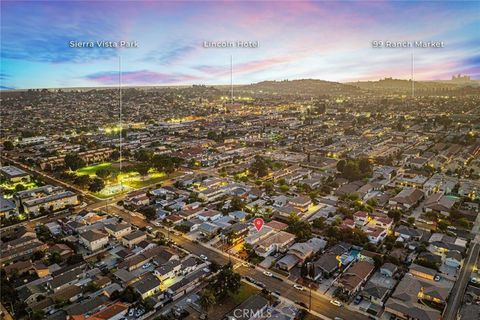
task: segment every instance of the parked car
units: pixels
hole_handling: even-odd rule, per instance
[[[207,261],[208,259],[208,257],[202,254],[201,253],[200,257],[202,260]]]
[[[354,304],[356,305],[360,304],[360,303],[363,299],[363,297],[359,295],[357,296],[356,296],[354,300]]]
[[[272,277],[273,274],[272,273],[268,271],[264,271],[263,274],[266,276]]]

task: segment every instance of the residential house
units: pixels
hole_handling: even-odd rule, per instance
[[[303,212],[309,211],[308,210],[309,208],[312,204],[310,197],[302,196],[298,196],[289,200],[288,203]]]
[[[44,251],[49,247],[44,243],[38,240],[35,234],[31,235],[27,233],[25,235],[7,242],[0,243],[0,250],[1,252],[0,261],[2,265],[8,262],[14,262],[29,257],[33,254],[38,251]]]
[[[381,266],[380,271],[381,274],[391,278],[397,272],[398,268],[397,266],[391,263],[387,262],[388,263],[385,263]]]
[[[149,297],[161,292],[161,283],[159,279],[154,275],[151,273],[147,273],[143,278],[132,284],[133,289],[140,295],[143,300]]]
[[[280,251],[280,252],[284,251],[293,243],[295,239],[295,235],[289,233],[284,231],[279,231],[281,232],[271,234],[265,238],[258,241],[255,248],[255,252],[262,257],[266,257],[276,252]]]
[[[154,275],[162,282],[170,278],[172,278],[181,271],[182,267],[182,263],[178,260],[171,260],[161,265],[154,270]]]
[[[119,240],[130,233],[131,233],[132,229],[130,224],[125,223],[121,222],[122,223],[113,223],[105,224],[105,229],[109,235]]]
[[[104,247],[108,242],[108,235],[105,234],[98,230],[89,230],[84,232],[79,235],[79,241],[87,248],[91,251],[96,251]]]
[[[401,192],[394,197],[389,200],[389,205],[393,208],[409,210],[415,206],[423,199],[424,195],[423,191],[415,188],[404,188]]]
[[[313,280],[317,280],[321,278],[328,278],[332,276],[340,267],[340,263],[339,258],[335,253],[323,253],[317,260],[313,262],[314,266],[314,273]]]
[[[448,251],[445,255],[445,259],[444,261],[445,265],[450,266],[448,267],[460,268],[462,264],[462,257],[461,253],[455,250],[450,250],[452,251]]]
[[[433,193],[426,199],[423,208],[424,212],[433,212],[438,213],[444,216],[449,216],[455,204],[458,200],[458,198],[450,196],[446,196],[441,193]]]
[[[368,280],[368,278],[373,272],[375,268],[374,265],[369,263],[365,261],[356,262],[344,272],[341,276],[338,281],[338,285],[346,294],[351,295],[357,293],[362,285]]]
[[[428,301],[440,305],[445,305],[451,288],[445,284],[407,274],[403,278],[392,295],[387,301],[385,305],[385,311],[390,313],[402,319],[434,320],[438,320],[442,318],[442,311],[429,306]]]
[[[122,244],[130,248],[134,247],[137,244],[147,239],[147,234],[144,232],[140,230],[136,230],[122,237]]]

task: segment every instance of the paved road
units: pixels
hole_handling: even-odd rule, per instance
[[[466,288],[469,282],[471,273],[476,262],[479,256],[480,248],[479,237],[478,235],[472,242],[468,257],[465,260],[459,276],[450,294],[450,298],[448,302],[447,307],[444,314],[444,319],[449,320],[453,320],[457,319],[457,315],[460,304],[463,299]]]
[[[195,243],[188,239],[177,233],[171,232],[163,228],[159,228],[145,220],[135,215],[131,215],[115,206],[111,206],[110,212],[118,215],[127,221],[139,227],[150,226],[157,230],[174,241],[180,246],[188,251],[198,255],[203,255],[207,256],[209,260],[217,263],[223,265],[229,262],[229,258],[227,254],[218,252],[199,243]],[[287,280],[282,281],[269,276],[265,276],[259,268],[255,269],[241,266],[235,270],[243,276],[247,276],[263,283],[270,292],[279,291],[281,296],[294,302],[302,302],[308,306],[310,297],[308,289],[301,291],[294,289],[291,282]],[[337,307],[331,304],[327,298],[319,293],[312,290],[312,311],[320,316],[332,319],[336,316],[346,320],[360,320],[369,319],[364,315],[353,311],[344,307]],[[231,255],[231,261],[234,263],[241,263],[243,261]]]

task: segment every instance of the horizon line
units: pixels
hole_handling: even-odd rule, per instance
[[[376,82],[384,80],[389,80],[412,81],[411,79],[405,79],[389,77],[384,77],[376,80],[364,80],[348,81],[344,82],[325,80],[317,78],[281,79],[283,80],[264,80],[256,82],[234,84],[233,87],[253,85],[264,82],[279,82],[290,81],[313,80],[328,82],[330,83],[345,84],[345,85],[362,82]],[[0,91],[4,92],[13,91],[37,90],[50,89],[50,90],[57,89],[94,89],[98,88],[103,89],[114,89],[119,87],[115,85],[100,85],[98,86],[84,86],[62,87],[34,87],[12,88],[0,88]],[[191,83],[186,84],[155,84],[133,85],[123,85],[122,88],[154,88],[159,87],[163,88],[174,87],[189,87],[197,85],[199,86],[214,87],[230,87],[230,84],[213,84]],[[415,80],[412,82],[440,82],[451,81],[454,79],[439,79],[435,80],[432,79],[428,80]],[[480,82],[480,79],[471,79],[467,82]]]

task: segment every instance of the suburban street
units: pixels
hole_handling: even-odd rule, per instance
[[[121,217],[125,220],[139,227],[151,226],[155,230],[157,230],[172,240],[178,245],[190,252],[199,255],[203,254],[210,260],[222,265],[226,264],[229,260],[229,256],[225,253],[209,248],[202,244],[193,242],[183,236],[155,226],[147,221],[115,206],[110,206],[108,211]],[[294,302],[301,302],[308,306],[310,298],[308,289],[301,291],[293,288],[293,283],[282,276],[283,281],[264,275],[260,268],[253,268],[241,266],[235,270],[244,277],[250,277],[263,283],[268,290],[272,292],[277,291],[281,294],[281,296]],[[368,318],[364,315],[344,307],[339,307],[332,305],[326,297],[315,291],[312,291],[312,305],[311,309],[313,313],[324,318],[330,318],[339,317],[346,320],[366,319]],[[230,255],[231,263],[241,263],[244,261]]]

